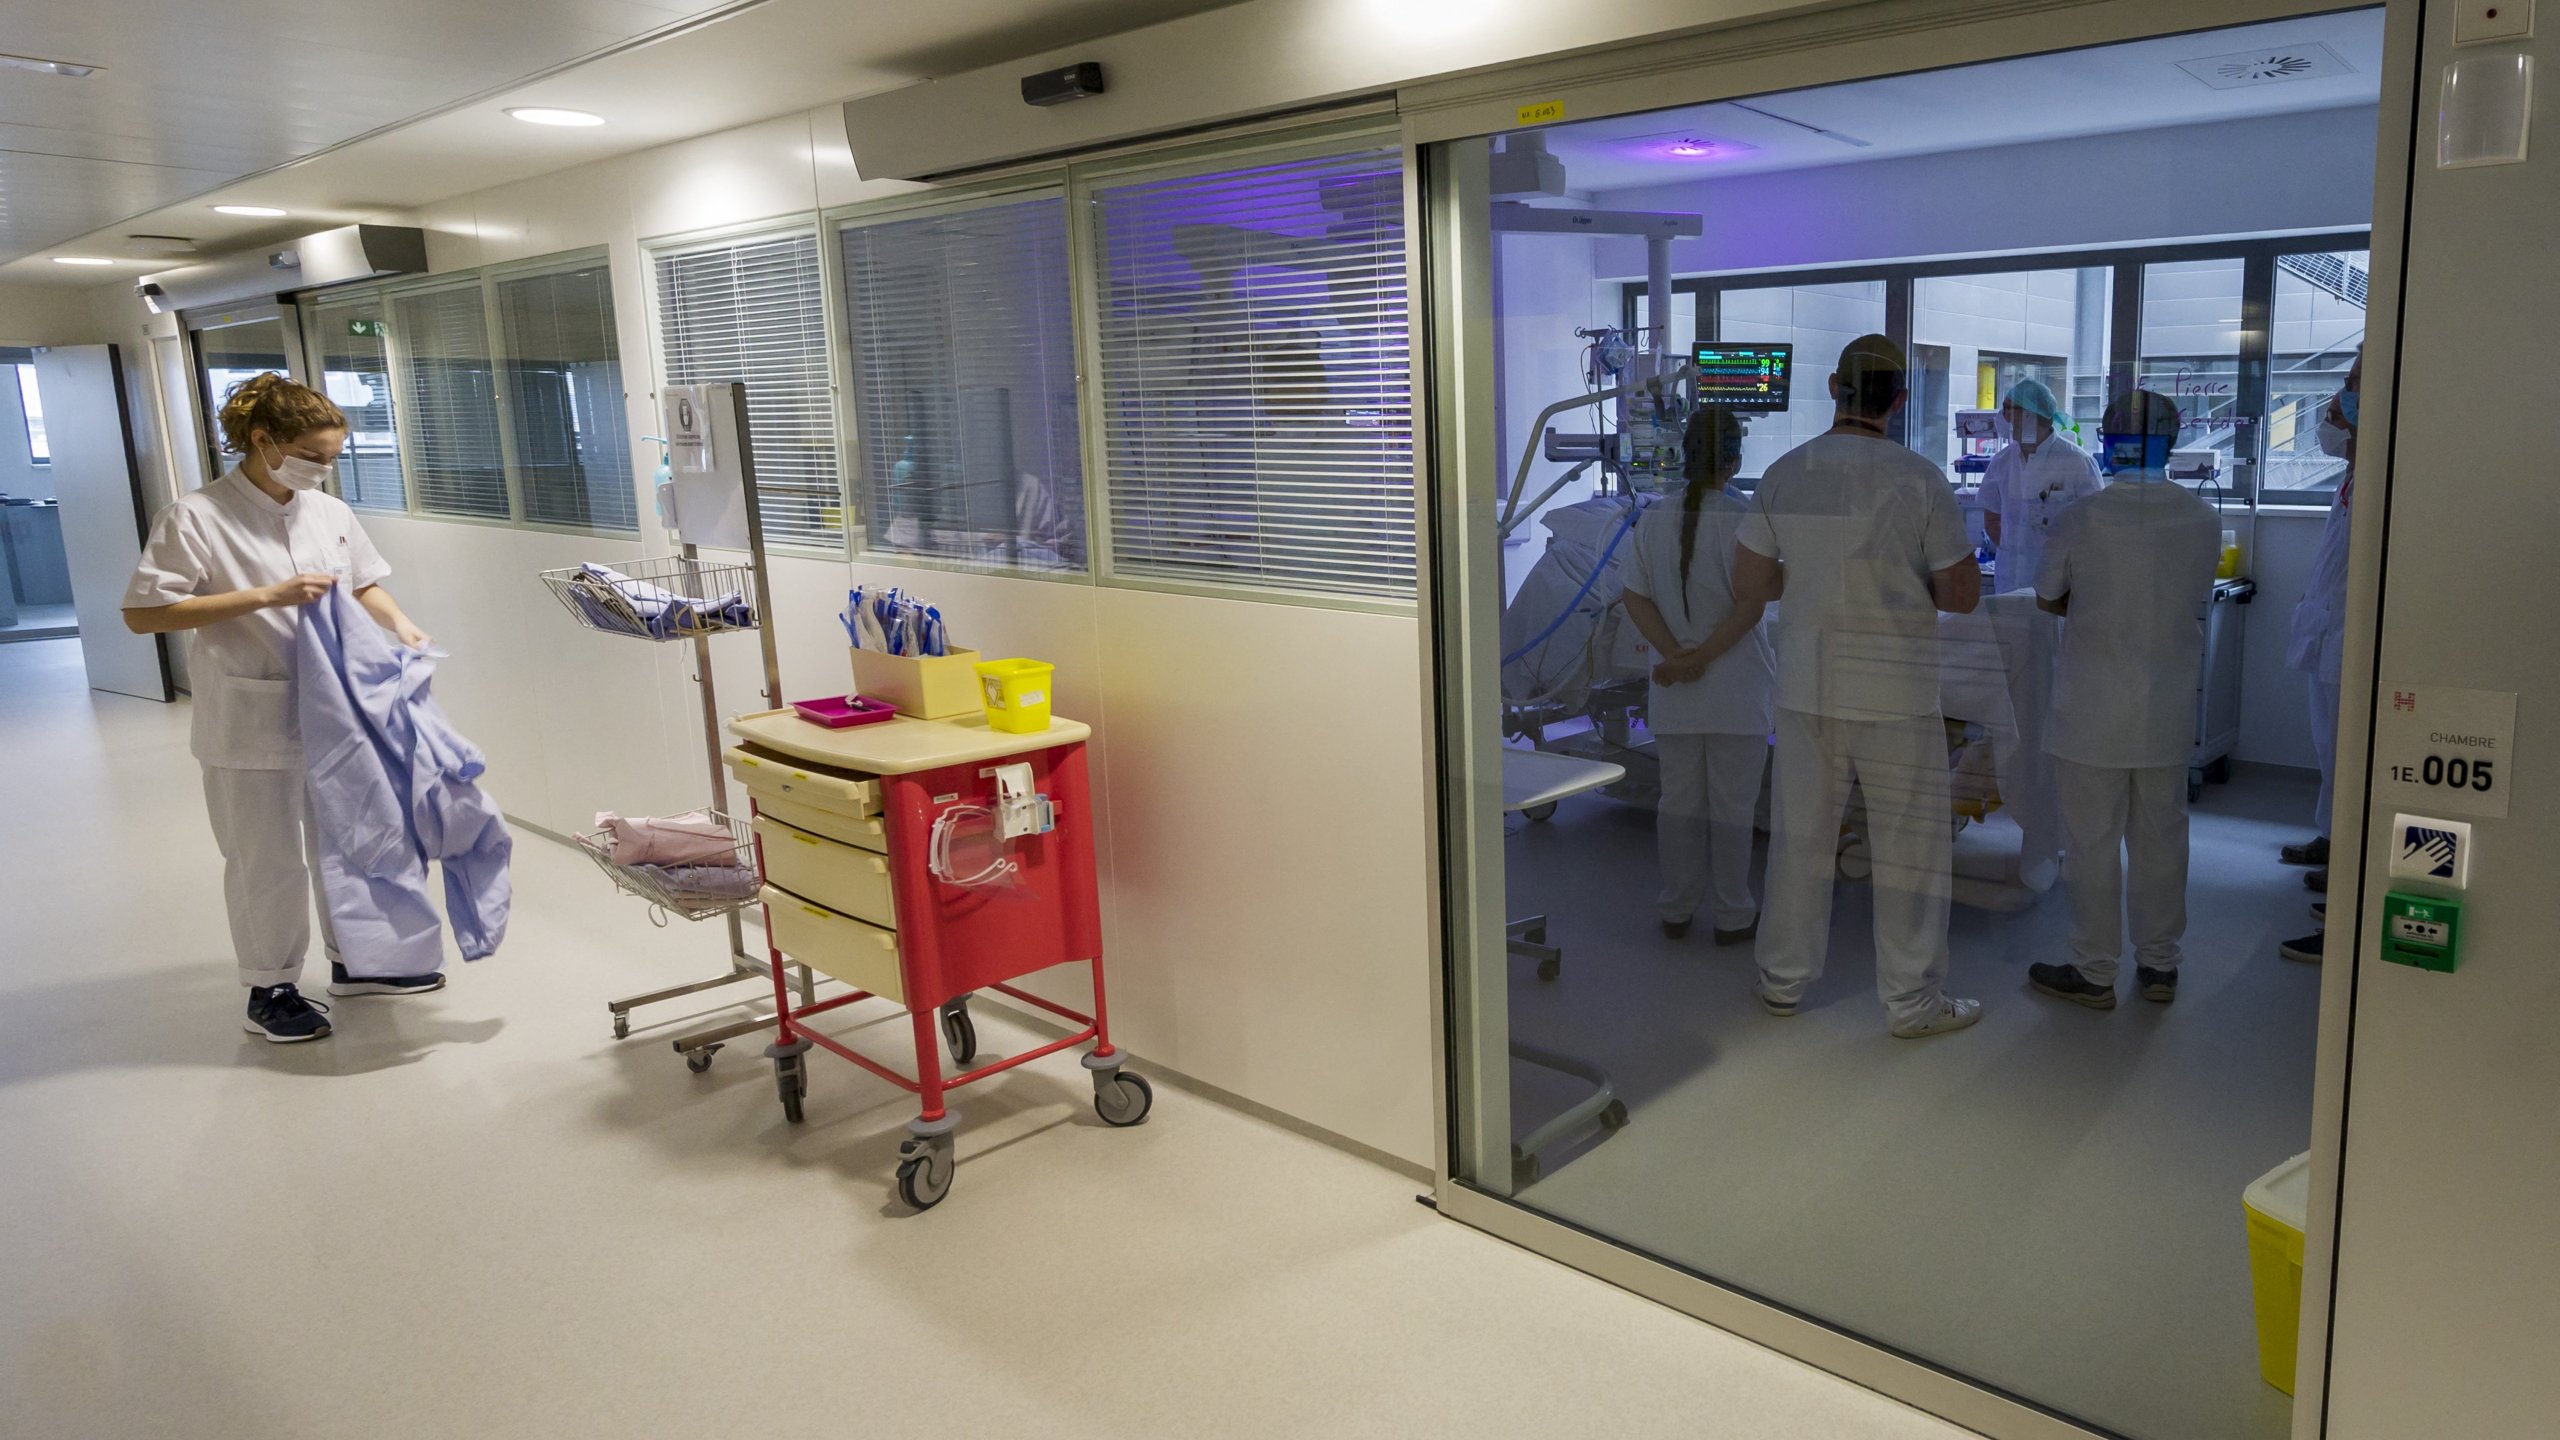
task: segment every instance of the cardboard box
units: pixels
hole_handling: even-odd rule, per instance
[[[954,719],[984,712],[980,682],[975,670],[980,652],[962,649],[945,656],[913,657],[857,648],[850,650],[857,694],[895,706],[902,716],[931,720]]]

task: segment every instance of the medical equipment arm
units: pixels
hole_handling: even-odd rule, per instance
[[[1734,552],[1732,586],[1737,605],[1758,608],[1782,599],[1784,584],[1783,563],[1775,557],[1765,556],[1738,541]]]
[[[1981,578],[1979,564],[1971,554],[1955,564],[1933,573],[1931,583],[1933,597],[1939,611],[1954,614],[1970,614],[1977,608],[1981,597]]]
[[[128,629],[137,634],[173,633],[201,628],[271,608],[305,605],[327,594],[336,582],[329,574],[303,573],[277,584],[203,596],[192,596],[166,605],[125,608],[121,613]]]
[[[354,597],[381,627],[395,636],[402,644],[421,649],[429,643],[429,636],[410,620],[389,591],[378,583],[354,592]]]

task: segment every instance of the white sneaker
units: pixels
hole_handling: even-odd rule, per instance
[[[1979,1000],[1942,997],[1935,1010],[1916,1019],[1894,1024],[1890,1031],[1893,1037],[1906,1039],[1921,1038],[1968,1028],[1978,1022],[1982,1014],[1982,1005]]]

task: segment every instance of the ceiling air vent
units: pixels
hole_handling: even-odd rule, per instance
[[[2353,68],[2327,46],[2313,41],[2297,44],[2273,46],[2177,62],[2180,69],[2210,88],[2229,90],[2296,80],[2322,78],[2353,73]]]

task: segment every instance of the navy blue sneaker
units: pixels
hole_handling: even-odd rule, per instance
[[[2175,969],[2158,969],[2137,965],[2136,978],[2138,989],[2145,999],[2159,1003],[2170,1003],[2175,1000],[2179,972]]]
[[[2111,1010],[2117,1005],[2117,994],[2112,986],[2100,986],[2091,982],[2074,966],[2066,964],[2039,964],[2030,965],[2028,974],[2033,988],[2042,993],[2065,999],[2092,1009]]]
[[[251,988],[243,1027],[250,1033],[261,1034],[271,1043],[300,1043],[328,1037],[332,1027],[324,1017],[327,1007],[304,998],[293,984]]]
[[[446,984],[442,972],[405,976],[357,978],[350,975],[342,962],[332,960],[332,979],[328,988],[330,995],[342,997],[365,995],[414,995],[440,990]]]

